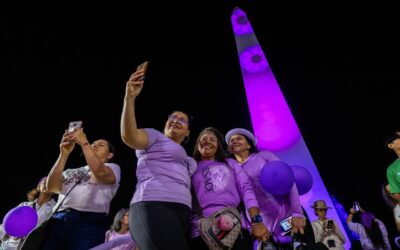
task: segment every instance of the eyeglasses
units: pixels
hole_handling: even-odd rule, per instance
[[[175,121],[182,125],[188,125],[188,121],[182,117],[179,117],[175,115],[169,115],[168,118],[169,121]]]
[[[322,211],[326,212],[327,210],[327,208],[316,208],[317,211]]]

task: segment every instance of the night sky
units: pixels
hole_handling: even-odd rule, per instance
[[[115,160],[122,168],[121,186],[112,203],[111,213],[128,206],[134,190],[136,158],[133,152],[121,140],[119,127],[126,81],[137,65],[146,60],[150,62],[148,75],[143,90],[136,103],[138,127],[152,127],[162,130],[168,114],[174,110],[186,110],[194,116],[194,125],[189,143],[185,146],[190,154],[199,131],[206,126],[215,126],[224,133],[234,127],[252,128],[230,19],[234,7],[238,6],[246,12],[260,43],[328,190],[347,208],[357,199],[363,208],[373,212],[386,223],[393,236],[394,228],[391,211],[383,202],[380,193],[380,186],[386,178],[386,168],[395,158],[395,154],[384,147],[384,138],[392,131],[400,128],[400,77],[398,21],[389,11],[382,14],[371,5],[366,11],[342,11],[330,12],[323,10],[290,11],[286,8],[273,8],[260,1],[223,1],[210,5],[199,1],[193,5],[137,6],[131,10],[76,13],[40,12],[9,13],[0,15],[0,39],[2,130],[3,147],[1,189],[3,193],[0,219],[12,208],[26,199],[25,195],[51,168],[58,156],[61,136],[70,121],[82,120],[84,129],[90,141],[100,138],[110,139],[118,150]],[[77,146],[66,167],[76,167],[85,164]]]

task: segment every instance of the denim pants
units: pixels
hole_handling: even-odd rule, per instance
[[[61,211],[54,214],[48,226],[44,245],[42,249],[48,250],[52,249],[79,250],[86,250],[103,243],[105,239],[105,235],[108,225],[108,219],[106,213],[84,212],[78,211],[74,209],[66,209],[68,210]]]

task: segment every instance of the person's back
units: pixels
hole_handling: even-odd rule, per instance
[[[371,213],[366,211],[359,207],[359,212],[352,207],[348,216],[347,221],[348,226],[351,231],[355,232],[358,236],[363,249],[368,250],[384,250],[391,249],[390,243],[388,237],[388,233],[386,227],[382,221],[378,219]],[[360,215],[360,222],[354,222],[353,218],[355,214]]]

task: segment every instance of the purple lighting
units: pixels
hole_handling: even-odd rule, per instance
[[[249,33],[253,33],[252,27],[251,26],[248,20],[246,15],[241,9],[237,8],[236,7],[231,17],[231,21],[233,25],[233,29],[235,34],[240,36],[241,35],[247,34]]]
[[[250,47],[241,53],[240,58],[241,68],[245,70],[249,73],[253,73],[258,72],[265,70],[269,66],[268,63],[260,46],[252,46],[254,47]]]
[[[253,128],[258,141],[258,147],[265,150],[278,151],[286,149],[296,143],[300,139],[300,134],[295,121],[277,84],[272,72],[269,70],[254,74],[243,71],[243,77],[246,87],[246,93],[253,125]]]
[[[251,25],[244,12],[236,7],[231,18],[241,69],[246,94],[254,132],[258,142],[256,147],[261,150],[267,150],[271,151],[279,157],[284,162],[292,166],[300,166],[302,173],[297,172],[297,181],[295,175],[295,180],[302,195],[300,197],[301,204],[311,221],[318,219],[317,218],[311,206],[315,200],[324,199],[329,207],[333,207],[332,201],[309,151],[304,139],[301,134],[294,118],[269,65],[266,57],[252,29]],[[339,215],[336,208],[329,211],[329,217],[335,219],[342,231],[345,232],[345,222],[339,219]],[[350,242],[348,238],[344,246],[346,249],[350,249]],[[270,176],[266,179],[271,180]]]

